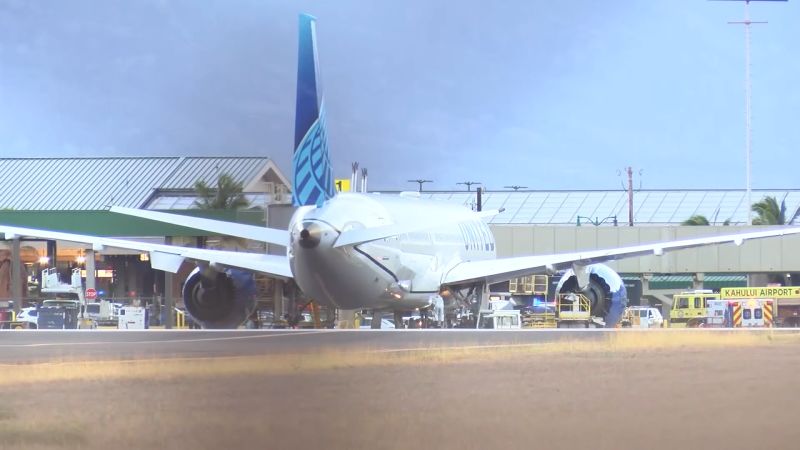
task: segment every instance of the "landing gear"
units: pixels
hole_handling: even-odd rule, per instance
[[[376,329],[381,329],[381,326],[383,313],[382,313],[378,311],[373,311],[371,322],[371,329],[375,330]]]

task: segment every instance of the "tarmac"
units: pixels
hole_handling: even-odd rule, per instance
[[[5,369],[0,408],[0,448],[18,449],[71,448],[95,449],[118,448],[272,448],[391,449],[430,448],[459,450],[493,448],[601,449],[708,449],[797,448],[800,434],[796,425],[797,398],[791,394],[800,360],[798,329],[641,330],[637,329],[543,330],[346,330],[0,331],[0,365]],[[543,346],[545,351],[497,351],[493,349],[521,346]],[[441,348],[487,348],[491,351],[437,352]],[[374,357],[364,352],[409,353],[403,357]],[[78,361],[74,364],[28,364],[53,360]],[[562,345],[561,340],[585,340],[588,345]],[[94,359],[111,363],[82,364]],[[430,359],[420,352],[434,349]],[[301,357],[269,357],[294,353]],[[251,355],[230,360],[217,357]],[[336,350],[363,354],[339,355]]]
[[[658,333],[681,332],[685,330],[592,329],[488,330],[456,329],[445,330],[335,330],[90,330],[63,331],[59,330],[12,330],[0,332],[0,364],[29,363],[58,360],[118,360],[190,357],[216,357],[308,353],[322,350],[392,352],[416,351],[443,348],[483,348],[543,345],[562,340],[602,340],[612,333]],[[800,332],[792,329],[729,330],[705,330],[726,333]]]

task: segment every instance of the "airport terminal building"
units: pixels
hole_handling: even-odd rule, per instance
[[[219,246],[220,238],[199,230],[108,213],[111,205],[171,212],[272,227],[286,227],[292,212],[289,180],[271,159],[264,157],[118,157],[109,158],[30,158],[0,159],[0,220],[3,224],[193,246]],[[503,211],[490,219],[499,257],[570,252],[741,231],[747,221],[747,207],[744,190],[638,190],[633,193],[633,224],[629,223],[629,194],[623,190],[591,191],[487,191],[482,194],[482,209]],[[629,293],[632,303],[661,301],[678,291],[698,287],[712,288],[762,285],[772,282],[793,285],[800,268],[800,237],[795,236],[695,249],[629,259],[608,263],[630,284]],[[191,268],[184,269],[175,277],[166,277],[151,268],[146,257],[135,253],[95,254],[96,288],[107,298],[121,299],[178,296],[181,280]],[[24,241],[21,256],[28,276],[28,296],[37,297],[36,288],[42,268],[55,267],[66,277],[74,268],[85,270],[86,249],[66,242]],[[243,186],[249,206],[238,210],[212,210],[196,208],[195,182],[202,180],[213,187],[221,174],[227,174]],[[800,190],[753,190],[754,202],[770,195],[785,207],[787,225],[800,222]],[[476,191],[420,192],[420,196],[477,208]],[[695,215],[705,215],[711,226],[682,226],[682,222]],[[263,244],[247,243],[250,250],[282,253],[282,248],[265,248]],[[270,280],[264,280],[261,295],[264,301],[271,302]],[[0,286],[0,297],[9,298],[9,287]],[[9,258],[10,246],[6,244],[0,263]]]
[[[199,230],[110,213],[108,209],[111,205],[135,208],[164,210],[197,216],[257,225],[264,225],[266,205],[283,206],[290,205],[289,182],[271,159],[263,157],[114,157],[110,158],[36,158],[0,159],[0,170],[4,175],[0,181],[0,224],[112,237],[123,237],[148,242],[213,247],[219,240]],[[115,250],[113,254],[105,252],[95,255],[96,287],[104,298],[124,300],[130,298],[149,299],[167,294],[164,277],[150,268],[146,255]],[[55,266],[64,281],[76,267],[85,270],[86,248],[66,242],[23,240],[21,255],[28,281],[28,297],[37,298],[42,270]],[[211,210],[197,208],[194,203],[198,196],[194,188],[198,180],[214,187],[220,174],[226,174],[243,186],[250,207],[238,210]],[[0,281],[0,298],[8,298],[11,294],[7,274],[11,243],[7,241],[0,255]],[[173,292],[179,292],[180,274],[174,281]]]

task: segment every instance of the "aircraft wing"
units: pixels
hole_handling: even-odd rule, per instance
[[[256,271],[287,279],[292,277],[287,257],[275,255],[191,248],[171,245],[145,243],[124,239],[108,238],[20,227],[0,225],[0,231],[8,240],[17,237],[29,237],[68,241],[87,245],[98,251],[108,248],[131,250],[149,253],[152,267],[162,271],[177,272],[183,260],[188,260],[222,266]]]
[[[287,246],[289,242],[289,234],[287,230],[283,230],[224,221],[180,215],[140,209],[112,206],[109,211],[116,213],[193,228],[229,236],[238,237],[283,246]]]
[[[791,235],[800,233],[800,227],[789,228],[783,227],[763,231],[704,237],[608,249],[548,255],[540,255],[465,262],[459,263],[444,276],[442,284],[456,284],[475,281],[484,281],[494,283],[532,274],[569,268],[574,264],[585,265],[632,257],[652,255],[659,256],[666,252],[710,245],[729,243],[740,245],[746,240]]]

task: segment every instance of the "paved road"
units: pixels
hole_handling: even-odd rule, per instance
[[[357,351],[399,351],[437,347],[490,346],[503,346],[541,344],[567,339],[604,339],[609,333],[632,332],[682,332],[682,330],[613,330],[593,329],[559,330],[549,329],[504,331],[484,330],[242,330],[211,331],[207,330],[143,331],[30,331],[0,331],[0,364],[60,360],[209,357],[311,352],[321,350]],[[766,330],[705,330],[709,332],[763,332]],[[792,330],[774,330],[784,332],[795,332]]]

